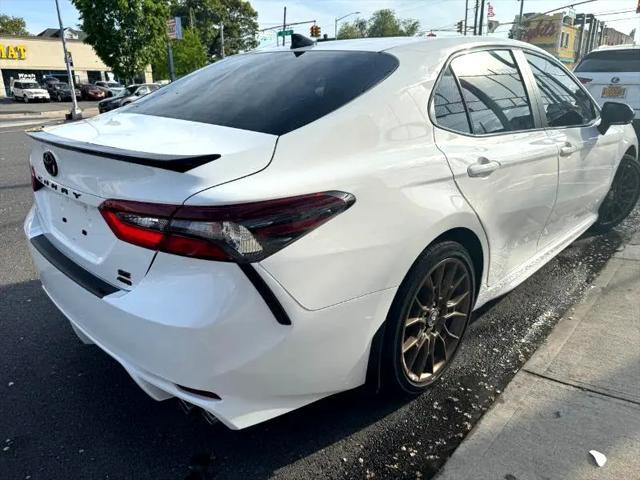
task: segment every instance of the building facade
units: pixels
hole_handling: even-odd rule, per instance
[[[628,35],[606,26],[604,22],[600,21],[592,14],[576,14],[573,10],[548,15],[543,15],[536,13],[530,13],[524,14],[522,24],[518,26],[518,17],[515,18],[515,27],[513,31],[513,36],[544,49],[564,63],[568,68],[572,68],[585,54],[601,45],[616,45],[633,43],[635,30]]]
[[[578,29],[574,24],[574,17],[562,12],[551,15],[542,15],[533,13],[524,15],[523,24],[520,31],[520,35],[522,40],[537,46],[545,50],[556,57],[568,67],[571,68],[576,61],[575,56]]]
[[[0,36],[0,97],[11,96],[10,86],[12,80],[23,79],[28,79],[40,82],[46,76],[57,76],[62,81],[68,81],[63,49],[60,38],[39,36]],[[71,56],[74,81],[81,83],[92,83],[99,80],[109,80],[115,78],[110,70],[97,55],[92,46],[76,39],[67,39],[67,48]],[[151,68],[147,67],[144,73],[144,82],[152,82]]]

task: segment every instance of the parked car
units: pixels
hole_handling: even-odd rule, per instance
[[[126,88],[122,93],[117,96],[103,100],[98,105],[99,113],[103,113],[129,104],[139,99],[160,88],[160,86],[152,83],[153,84],[136,84],[128,86]]]
[[[617,45],[600,47],[584,56],[574,70],[574,72],[601,106],[608,101],[618,101],[626,103],[634,109],[635,117],[633,124],[638,135],[640,135],[640,45]]]
[[[25,103],[41,101],[49,101],[50,99],[48,92],[40,86],[37,82],[30,80],[15,80],[11,82],[10,87],[15,101],[21,101]]]
[[[71,101],[71,89],[68,83],[62,82],[51,82],[48,87],[48,91],[51,98],[59,102],[64,101]],[[77,100],[81,100],[81,92],[78,88],[74,88],[75,95]]]
[[[48,89],[51,84],[55,83],[59,83],[62,81],[58,78],[53,76],[44,76],[42,80],[43,87]]]
[[[83,100],[104,100],[107,96],[107,90],[103,88],[96,86],[92,84],[81,84],[77,86],[81,92],[81,96]]]
[[[576,77],[548,53],[527,43],[495,38],[387,38],[335,41],[300,47],[300,37],[293,35],[291,52],[280,49],[231,56],[193,73],[109,115],[32,132],[34,145],[30,158],[35,201],[24,227],[44,289],[84,343],[95,343],[122,364],[138,385],[156,400],[176,397],[211,414],[232,428],[244,428],[368,381],[412,395],[424,391],[446,371],[463,339],[473,311],[519,285],[588,229],[600,233],[612,229],[632,211],[640,193],[638,140],[630,124],[634,112],[626,105],[609,101],[600,108]]]
[[[107,97],[112,97],[120,95],[125,91],[125,87],[119,83],[114,81],[96,81],[93,85],[103,88],[108,92]]]

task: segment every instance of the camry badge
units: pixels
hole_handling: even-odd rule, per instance
[[[58,175],[58,166],[56,160],[54,156],[51,152],[48,151],[43,154],[43,163],[46,170],[50,175],[54,177]]]

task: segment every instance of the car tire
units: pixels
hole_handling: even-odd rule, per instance
[[[382,358],[383,387],[403,394],[415,395],[421,393],[441,377],[453,360],[458,350],[470,319],[475,299],[475,274],[472,260],[465,248],[457,242],[446,241],[429,246],[415,262],[398,289],[386,320]]]
[[[25,94],[23,97],[23,101],[26,105],[28,102],[28,98]]]
[[[640,196],[640,163],[635,159],[633,155],[625,154],[619,165],[613,180],[610,190],[600,206],[598,214],[598,219],[591,229],[594,233],[600,234],[608,232],[622,222],[631,212],[637,203]]]

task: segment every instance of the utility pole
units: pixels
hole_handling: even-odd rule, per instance
[[[580,21],[580,31],[578,41],[578,46],[577,46],[575,62],[578,62],[582,56],[582,52],[584,44],[584,36],[585,24],[586,14],[578,14],[575,19]]]
[[[517,25],[517,33],[516,37],[517,41],[522,39],[523,21],[522,23],[523,12],[524,0],[520,0],[520,10]]]
[[[479,26],[478,35],[482,36],[483,34],[484,11],[485,9],[485,0],[481,0],[481,5],[479,17]]]
[[[55,0],[59,24],[59,30],[62,43],[69,84],[72,103],[72,107],[70,114],[71,119],[82,119],[82,110],[78,106],[75,94],[75,87],[68,53],[66,45],[66,40],[64,34],[64,30],[59,7],[58,0]]]
[[[479,1],[480,0],[475,0],[474,15],[474,31],[473,29],[474,36],[478,34],[478,30],[477,25],[478,21]]]
[[[286,37],[284,33],[286,29],[286,16],[287,8],[285,5],[284,9],[283,22],[282,32],[283,30],[283,47],[285,46],[286,42]]]
[[[468,4],[469,0],[465,0],[465,7],[464,26],[464,31],[463,35],[466,36],[467,34],[467,28],[468,10]]]
[[[224,25],[225,24],[221,23],[219,29],[220,27],[221,46],[221,58],[225,58],[225,49],[224,30]]]
[[[194,27],[194,24],[193,9],[191,6],[189,9],[190,22],[190,26],[193,30]]]
[[[169,70],[170,80],[173,82],[176,78],[174,62],[172,47],[172,41],[170,38],[168,41],[167,51],[168,55]]]

